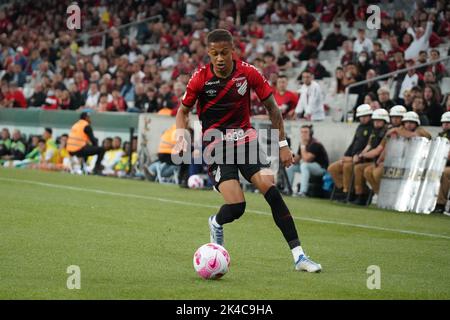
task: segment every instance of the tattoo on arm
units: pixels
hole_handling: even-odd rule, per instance
[[[280,141],[285,139],[286,137],[285,135],[283,119],[279,108],[275,100],[273,95],[270,95],[267,99],[263,101],[263,103],[268,112],[269,118],[271,120],[273,129],[278,129],[279,131],[279,139]]]

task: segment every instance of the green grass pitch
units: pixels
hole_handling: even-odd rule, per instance
[[[231,256],[231,269],[223,279],[216,281],[201,280],[195,273],[192,264],[193,253],[201,245],[210,241],[207,219],[222,203],[220,195],[212,191],[198,191],[182,189],[177,186],[93,176],[73,176],[66,174],[0,168],[0,299],[450,299],[450,217],[393,212],[337,204],[326,200],[285,198],[295,219],[306,253],[322,264],[323,271],[320,275],[294,272],[291,253],[271,217],[268,205],[260,194],[246,194],[247,212],[241,219],[225,227],[225,244]],[[81,289],[69,290],[66,285],[69,265],[78,265],[81,271]],[[372,265],[380,266],[381,288],[372,290],[367,289],[367,268]]]

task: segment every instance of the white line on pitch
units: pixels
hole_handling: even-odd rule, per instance
[[[200,207],[216,209],[216,210],[220,208],[217,206],[176,200],[157,197],[138,195],[133,194],[112,192],[96,189],[82,188],[64,185],[39,182],[38,181],[9,178],[0,178],[0,180],[6,181],[19,182],[38,185],[47,187],[64,189],[76,191],[81,191],[109,195],[132,198],[151,200],[176,204]],[[450,240],[450,236],[443,235],[439,234],[425,233],[407,230],[380,227],[361,224],[357,224],[335,221],[303,217],[299,217],[293,216],[293,219],[319,223],[338,225],[382,231],[393,232],[418,236],[423,236]],[[273,214],[262,211],[249,209],[245,211],[261,215],[271,216]]]

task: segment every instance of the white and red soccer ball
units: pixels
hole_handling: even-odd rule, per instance
[[[194,268],[198,275],[204,279],[219,279],[228,272],[230,263],[230,256],[226,249],[222,246],[213,243],[209,243],[202,246],[194,253],[193,262]]]
[[[204,180],[198,175],[193,175],[188,178],[188,187],[191,189],[200,189],[204,187]]]

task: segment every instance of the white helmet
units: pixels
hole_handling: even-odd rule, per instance
[[[389,114],[391,117],[396,116],[403,117],[403,116],[407,111],[407,110],[404,106],[400,105],[395,105],[390,109],[390,113]]]
[[[419,125],[421,124],[420,121],[418,114],[416,112],[410,111],[411,112],[407,112],[403,115],[402,122],[411,121],[411,122],[415,122]]]
[[[372,114],[372,120],[383,120],[387,123],[391,122],[390,121],[389,114],[387,110],[380,108],[381,109],[376,109]]]
[[[361,104],[361,105],[357,107],[356,112],[356,118],[362,117],[363,116],[372,115],[372,109],[370,105],[368,104]]]
[[[450,111],[448,111],[444,113],[441,118],[441,123],[450,122]]]

